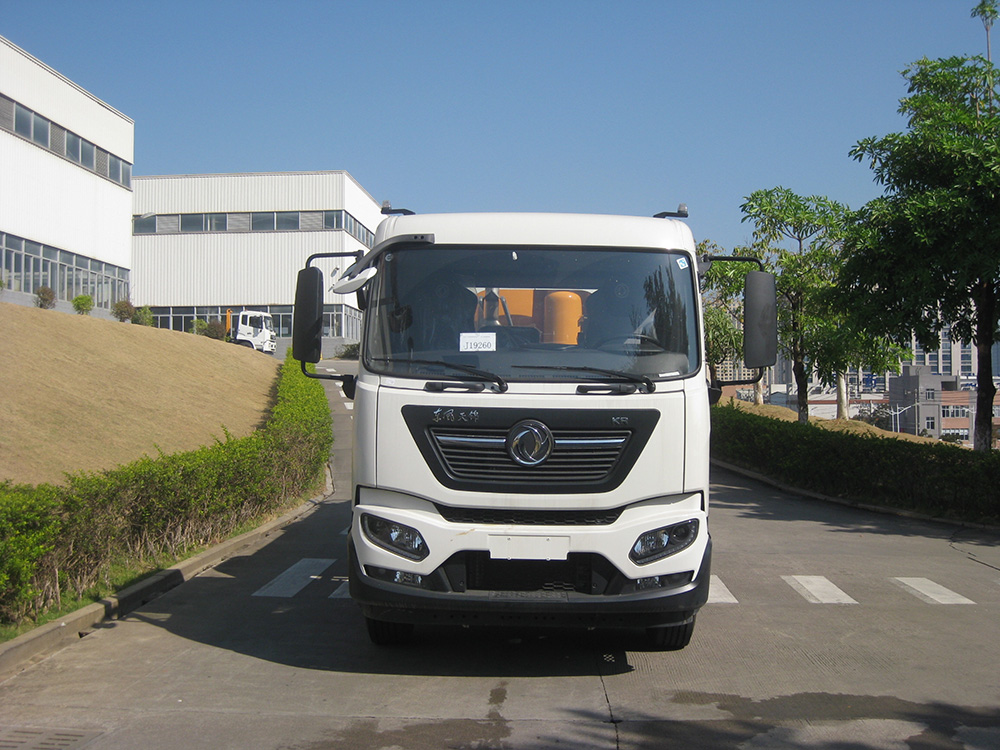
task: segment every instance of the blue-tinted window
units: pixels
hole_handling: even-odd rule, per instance
[[[180,217],[180,230],[183,232],[200,232],[205,231],[205,214],[182,214]]]
[[[32,134],[32,112],[18,104],[15,104],[15,132],[23,137],[31,139]]]
[[[151,216],[139,216],[134,218],[134,234],[150,234],[156,232],[156,215]]]
[[[46,119],[36,114],[33,116],[33,127],[32,140],[39,145],[48,148],[49,144],[50,122]]]
[[[272,212],[256,212],[251,214],[251,227],[252,231],[267,231],[275,229],[275,214]]]
[[[72,132],[67,131],[66,136],[66,156],[72,160],[79,163],[81,158],[81,138]]]

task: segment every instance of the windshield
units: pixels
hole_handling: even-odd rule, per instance
[[[366,366],[373,371],[411,377],[465,379],[470,367],[509,381],[642,381],[683,377],[698,369],[694,270],[685,254],[677,252],[598,248],[420,246],[395,248],[379,257],[378,274],[372,282],[367,315]]]

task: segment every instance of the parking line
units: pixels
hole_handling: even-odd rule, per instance
[[[919,598],[929,603],[950,604],[975,604],[975,602],[928,579],[916,577],[897,577],[893,579],[898,582],[909,591]]]
[[[856,604],[857,602],[827,579],[821,576],[782,576],[782,579],[808,601],[812,603],[829,604]]]
[[[344,582],[330,595],[329,599],[350,599],[349,583]]]
[[[299,561],[253,594],[253,596],[287,598],[293,597],[319,576],[337,560],[331,559],[306,558]]]
[[[710,575],[710,586],[707,604],[735,604],[739,602],[717,575]]]

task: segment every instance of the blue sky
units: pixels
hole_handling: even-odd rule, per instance
[[[750,240],[751,227],[741,222],[740,204],[752,191],[781,185],[803,195],[822,194],[856,208],[880,193],[867,166],[850,160],[848,151],[859,139],[905,129],[896,107],[906,88],[899,71],[920,57],[985,54],[985,31],[969,14],[976,0],[661,0],[657,2],[522,2],[188,1],[5,2],[0,15],[0,33],[135,121],[135,175],[345,169],[377,199],[422,212],[485,210],[565,211],[648,215],[688,203],[694,235],[730,249]]]

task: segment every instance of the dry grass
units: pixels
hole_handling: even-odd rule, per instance
[[[858,420],[828,419],[810,417],[810,423],[822,428],[834,431],[843,432],[916,442],[932,443],[938,441],[932,438],[917,436],[906,433],[897,433],[883,430],[874,426]],[[732,403],[742,410],[762,416],[785,421],[797,421],[798,417],[797,411],[785,407],[773,405],[756,405],[733,399]]]
[[[234,436],[245,436],[261,425],[268,415],[280,362],[251,350],[193,335],[0,303],[0,330],[4,339],[0,351],[0,479],[29,484],[64,482],[64,473],[111,468],[144,456],[191,450],[224,438],[224,428]]]

